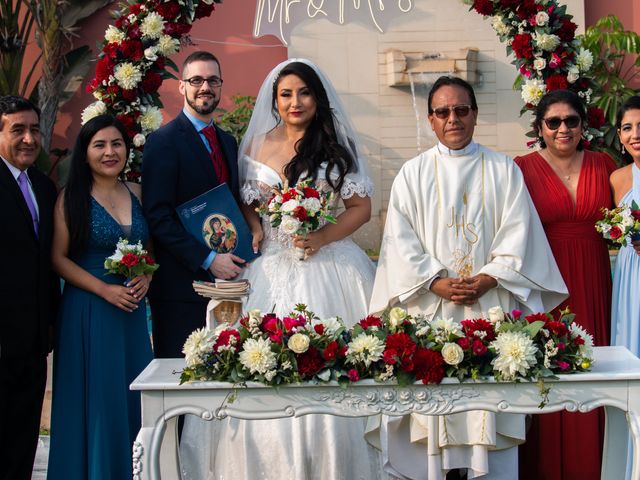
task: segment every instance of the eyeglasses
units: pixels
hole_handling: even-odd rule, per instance
[[[465,117],[471,112],[472,105],[462,105],[457,105],[450,107],[440,107],[433,110],[433,112],[437,118],[442,119],[448,119],[452,110],[456,116],[461,118]]]
[[[581,122],[581,118],[577,115],[572,115],[564,118],[556,117],[552,117],[544,119],[544,122],[549,130],[558,130],[563,122],[566,127],[571,129],[579,126]]]
[[[210,87],[219,87],[222,85],[223,81],[220,77],[214,76],[208,78],[204,78],[199,76],[195,76],[187,79],[183,79],[183,81],[188,83],[194,87],[201,87],[204,83],[206,81]]]

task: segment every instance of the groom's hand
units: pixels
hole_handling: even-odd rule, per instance
[[[241,265],[245,263],[243,259],[230,253],[218,253],[215,257],[209,268],[212,274],[217,278],[227,280],[236,277],[241,272],[243,267]]]

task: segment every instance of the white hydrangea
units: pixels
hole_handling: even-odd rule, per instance
[[[252,373],[265,374],[276,367],[276,355],[271,350],[270,342],[268,340],[261,338],[256,339],[250,338],[243,343],[243,349],[239,355],[239,359],[242,365]]]
[[[536,106],[540,100],[546,92],[546,86],[542,80],[535,78],[527,79],[523,85],[521,91],[521,96],[524,102]]]
[[[86,107],[81,114],[82,124],[84,124],[90,120],[95,117],[106,113],[107,111],[106,104],[101,101],[96,101]]]
[[[200,363],[202,363],[204,354],[211,352],[215,341],[215,336],[212,331],[205,328],[195,330],[191,333],[185,342],[182,352],[185,356],[185,361],[188,367],[194,366]]]
[[[506,332],[499,335],[490,345],[495,349],[497,355],[491,362],[494,367],[501,375],[503,380],[514,380],[519,375],[527,377],[530,368],[536,365],[536,353],[538,350],[530,337],[521,332]]]
[[[360,335],[351,341],[348,345],[347,356],[353,363],[358,362],[363,363],[367,368],[373,363],[381,359],[385,347],[384,342],[374,336],[361,333]]]
[[[301,223],[299,220],[291,216],[284,216],[281,223],[279,227],[285,234],[290,235],[295,234],[300,227]]]
[[[544,33],[535,33],[534,38],[537,47],[545,51],[551,51],[555,50],[560,43],[560,39],[557,35]]]
[[[143,38],[152,39],[157,39],[161,37],[163,33],[165,22],[162,16],[155,12],[150,12],[144,19],[141,24],[140,29]]]
[[[124,89],[129,90],[136,88],[142,79],[142,73],[139,68],[139,67],[130,62],[123,62],[115,67],[114,72],[114,76],[119,86]]]
[[[575,62],[580,71],[584,72],[588,71],[591,67],[593,63],[593,56],[590,50],[585,48],[581,47],[577,55],[576,54]]]
[[[169,35],[162,35],[158,40],[156,47],[158,52],[164,56],[170,56],[178,52],[180,47],[180,43],[178,39],[173,38]]]
[[[343,322],[337,317],[330,317],[326,319],[320,321],[324,328],[324,333],[331,336],[336,334],[340,329],[344,327]]]
[[[161,112],[159,108],[151,106],[141,108],[142,113],[139,118],[139,122],[143,130],[150,132],[157,130],[161,126],[163,117]]]
[[[105,32],[105,40],[109,43],[120,43],[126,38],[126,34],[113,25],[110,25]]]

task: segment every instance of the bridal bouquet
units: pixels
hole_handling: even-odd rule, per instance
[[[116,246],[115,253],[105,259],[104,266],[108,273],[121,275],[129,279],[131,279],[141,275],[152,274],[159,266],[143,247],[140,241],[135,244],[130,244],[128,240],[120,238]]]
[[[273,196],[264,204],[257,209],[260,215],[268,216],[272,228],[278,228],[287,235],[305,235],[319,228],[321,218],[330,223],[336,223],[336,219],[332,216],[330,208],[333,192],[323,192],[314,185],[311,179],[300,180],[292,189],[285,182],[284,189],[273,189]],[[297,252],[299,260],[304,258],[304,250],[298,247]]]
[[[640,209],[634,200],[630,206],[622,205],[611,210],[604,208],[602,209],[603,219],[597,221],[595,226],[597,231],[601,233],[604,238],[622,246],[626,246],[629,238],[632,240],[636,240],[640,239]]]

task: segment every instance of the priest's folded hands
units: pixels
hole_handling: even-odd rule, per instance
[[[485,294],[489,289],[497,287],[497,282],[495,278],[485,274],[478,274],[472,277],[452,278],[437,278],[431,283],[430,290],[437,295],[458,305],[471,305],[476,303],[481,296]]]

